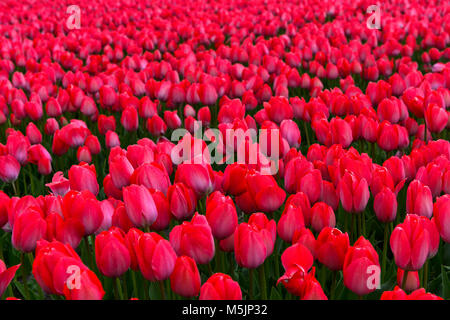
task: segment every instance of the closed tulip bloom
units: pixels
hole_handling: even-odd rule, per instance
[[[424,288],[419,288],[411,293],[407,298],[407,300],[444,300],[443,298],[438,296],[431,293],[427,293]]]
[[[10,209],[9,207],[10,205],[10,198],[7,194],[0,190],[0,228],[2,228],[8,221],[8,213]]]
[[[136,252],[139,268],[146,279],[150,281],[162,281],[169,278],[174,269],[177,258],[177,256],[169,241],[166,240],[156,233],[144,233],[139,238],[136,247]]]
[[[69,177],[70,188],[71,190],[80,191],[88,190],[89,191],[96,196],[99,191],[99,186],[97,180],[95,166],[93,165],[90,166],[86,164],[79,165],[74,165],[70,168],[68,173]]]
[[[158,137],[162,135],[166,132],[167,128],[167,126],[163,119],[157,115],[155,115],[151,118],[147,119],[147,123],[146,124],[148,132],[153,136]]]
[[[144,186],[150,189],[154,189],[160,191],[166,195],[169,187],[171,183],[168,175],[164,167],[157,163],[144,163],[135,170],[132,175],[130,179],[131,183]]]
[[[386,223],[394,221],[397,213],[397,198],[390,188],[385,187],[374,197],[374,210],[377,218],[381,223]]]
[[[186,221],[179,225],[174,227],[170,233],[170,243],[179,256],[183,255],[191,257],[199,264],[205,264],[211,261],[215,253],[215,249],[214,240],[211,229],[205,216],[196,213],[190,222]]]
[[[157,208],[152,196],[149,190],[144,186],[134,185],[123,188],[123,199],[127,214],[133,224],[138,227],[144,227],[149,226],[155,222],[158,214]]]
[[[77,158],[78,162],[92,163],[91,162],[92,160],[92,156],[89,150],[86,146],[82,146],[77,149]]]
[[[408,214],[415,214],[429,218],[432,216],[433,208],[433,203],[431,191],[429,187],[423,184],[417,180],[413,180],[408,187],[407,191],[406,206],[406,210]]]
[[[195,192],[197,196],[202,196],[209,193],[213,190],[214,174],[211,165],[205,163],[199,164],[195,163],[189,164],[183,164],[179,165],[175,174],[175,182],[182,182],[189,187]]]
[[[203,284],[200,290],[200,300],[242,300],[242,292],[238,282],[233,280],[230,276],[222,273],[215,273]]]
[[[380,267],[378,255],[370,242],[361,236],[355,243],[354,246],[350,247],[346,254],[343,269],[344,285],[359,296],[362,296],[370,293],[376,290],[380,282]]]
[[[442,191],[443,174],[442,170],[438,164],[434,163],[429,163],[425,166],[420,167],[416,174],[416,179],[418,180],[430,188],[431,193],[434,198],[440,195]]]
[[[280,125],[281,136],[285,139],[286,139],[290,146],[295,148],[299,148],[300,146],[301,140],[301,136],[300,131],[296,123],[292,120],[283,120]]]
[[[42,141],[42,135],[41,133],[34,123],[31,122],[27,125],[26,130],[26,135],[29,140],[31,144],[40,144]]]
[[[78,255],[69,244],[64,244],[58,241],[48,242],[44,240],[39,240],[36,249],[36,256],[33,262],[32,273],[40,287],[48,294],[57,294],[62,295],[69,276],[73,274],[72,272],[77,271],[77,267],[80,271],[88,268],[82,263],[82,262]],[[72,265],[72,269],[67,268]]]
[[[65,284],[64,291],[64,295],[67,300],[102,300],[105,292],[100,281],[94,272],[88,269],[81,271],[80,275],[78,280],[80,285],[72,288],[68,288],[67,284]]]
[[[333,270],[341,270],[343,266],[344,262],[345,256],[349,247],[349,238],[347,233],[343,233],[339,230],[335,228],[325,227],[320,233],[316,241],[316,255],[319,261],[330,269]]]
[[[323,228],[327,227],[334,228],[336,224],[336,220],[335,215],[333,210],[330,206],[323,202],[317,202],[311,209],[311,225],[314,230],[319,233]]]
[[[97,235],[95,239],[95,254],[97,267],[102,274],[108,277],[118,277],[125,273],[130,267],[130,255],[126,244],[124,232],[120,228],[113,227],[107,231],[104,231]]]
[[[406,283],[404,286],[402,282],[404,276],[404,272],[405,271],[400,268],[398,268],[397,273],[397,285],[400,287],[405,289],[405,291],[410,292],[419,289],[420,285],[419,274],[417,271],[412,271],[408,272],[407,276]]]
[[[45,237],[47,226],[46,221],[42,218],[42,213],[33,207],[31,207],[26,210],[20,214],[15,217],[11,240],[14,247],[16,249],[23,252],[32,252],[36,247],[37,241]]]
[[[105,144],[108,149],[112,149],[112,148],[120,146],[120,140],[118,134],[115,132],[110,130],[106,132],[105,140]]]
[[[445,242],[450,243],[450,195],[444,195],[438,198],[434,204],[433,211],[434,221],[438,230],[440,235]]]
[[[187,256],[182,256],[177,258],[174,269],[170,277],[171,288],[175,293],[187,298],[195,297],[199,294],[201,283],[200,273],[199,272],[195,260]]]
[[[93,135],[91,135],[87,137],[85,141],[85,145],[93,156],[100,153],[101,151],[101,146],[97,136]]]
[[[114,116],[108,116],[101,114],[98,119],[97,121],[98,123],[98,127],[100,134],[105,135],[108,131],[112,131],[114,132],[116,128],[116,121]]]
[[[238,196],[246,192],[246,188],[245,177],[248,170],[246,164],[232,163],[234,164],[227,165],[224,172],[224,177],[222,185],[225,192],[229,193],[229,194],[234,196]]]
[[[237,226],[234,236],[235,257],[238,264],[242,267],[251,269],[259,267],[263,263],[267,256],[267,249],[266,244],[265,237],[263,233],[259,231],[257,227],[246,223],[242,223]]]
[[[81,192],[71,190],[63,197],[63,212],[65,219],[74,219],[80,222],[84,229],[84,235],[89,235],[95,233],[100,227],[103,221],[104,217],[103,213],[101,209],[100,203],[93,194],[86,190]]]
[[[226,238],[233,234],[235,230],[238,223],[238,219],[236,209],[233,200],[228,195],[228,197],[224,195],[218,191],[216,191],[207,198],[206,205],[206,218],[211,228],[213,236],[219,240],[225,239]]]
[[[285,97],[272,97],[269,101],[264,103],[264,109],[268,115],[269,119],[279,124],[284,120],[293,118],[293,111],[292,107],[289,102]]]
[[[112,181],[117,189],[121,189],[126,186],[130,184],[131,177],[134,171],[134,168],[126,157],[122,155],[118,155],[110,159],[109,163],[110,169],[110,173]]]
[[[282,204],[286,198],[286,194],[284,190],[280,188],[273,177],[274,176],[264,175],[254,172],[249,172],[246,178],[247,188],[257,207],[259,211],[268,212],[273,212],[277,210]]]
[[[396,265],[404,270],[413,271],[421,269],[423,265],[428,258],[431,244],[429,234],[419,216],[412,214],[408,214],[406,217],[404,222],[396,226],[391,235],[390,244],[394,257]]]
[[[445,109],[440,107],[437,104],[431,103],[426,107],[425,111],[425,115],[424,113],[427,129],[434,133],[438,133],[444,130],[447,125],[448,121],[448,114]]]
[[[341,203],[344,209],[348,212],[358,213],[364,211],[369,199],[370,195],[366,179],[358,177],[351,172],[347,171],[342,178],[339,183],[338,190]]]
[[[138,129],[139,123],[138,114],[137,110],[133,107],[130,106],[125,108],[122,113],[121,119],[121,123],[123,127],[124,127],[126,131],[135,131]]]
[[[193,190],[182,183],[175,183],[168,188],[167,196],[169,201],[170,211],[173,216],[178,220],[186,220],[192,217],[195,211],[196,207],[197,199],[195,194]]]
[[[20,167],[21,169],[20,163],[13,156],[9,155],[3,155],[5,156],[0,156],[0,178],[3,182],[10,183],[16,180],[20,172]]]
[[[300,206],[292,205],[294,204],[286,205],[280,218],[277,225],[277,232],[280,237],[286,242],[291,243],[296,232],[299,231],[305,227],[304,219],[302,209]]]

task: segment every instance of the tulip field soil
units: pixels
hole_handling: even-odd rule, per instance
[[[3,0],[0,4],[0,297],[9,300],[127,300],[131,299],[270,300],[433,300],[450,299],[450,1],[429,0],[301,0],[170,0]]]

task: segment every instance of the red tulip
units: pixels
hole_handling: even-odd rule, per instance
[[[157,234],[155,233],[144,233],[139,238],[136,244],[136,254],[140,270],[145,278],[150,281],[162,281],[169,278],[174,269],[177,258],[176,254],[169,241],[166,240]]]
[[[344,262],[345,256],[349,247],[349,238],[347,233],[343,233],[339,230],[334,228],[324,227],[317,238],[315,248],[315,252],[319,261],[330,269],[333,270],[341,270],[343,266]]]
[[[284,209],[280,218],[278,222],[277,229],[278,235],[285,241],[289,243],[293,241],[294,234],[299,231],[305,227],[304,219],[302,209],[301,207],[294,204],[287,204]]]
[[[347,171],[341,179],[339,183],[338,189],[339,195],[343,208],[348,212],[358,213],[364,210],[368,202],[370,195],[367,182],[365,178],[360,178],[351,172]]]
[[[119,277],[127,271],[130,267],[130,254],[127,247],[125,239],[125,234],[120,228],[113,227],[107,231],[104,231],[95,237],[95,252],[96,262],[100,272],[107,277]]]
[[[344,285],[359,296],[362,296],[374,291],[379,288],[380,280],[380,266],[377,252],[375,250],[369,241],[362,236],[355,242],[354,246],[350,247],[346,254],[343,269]]]
[[[88,190],[89,191],[96,196],[99,191],[99,187],[96,174],[95,166],[93,165],[90,166],[85,163],[81,163],[80,165],[74,165],[70,168],[68,173],[69,177],[70,188],[71,190],[80,191]]]
[[[388,187],[384,187],[374,198],[374,209],[377,219],[381,222],[386,223],[394,221],[397,213],[397,199],[395,194]]]
[[[221,273],[215,273],[203,284],[200,290],[200,300],[242,300],[242,294],[241,289],[237,281],[232,280],[231,276]]]
[[[430,103],[426,108],[424,113],[425,119],[427,125],[427,129],[431,132],[438,133],[444,130],[447,125],[448,121],[448,115],[445,109],[440,107],[434,103]]]
[[[145,186],[139,186],[134,184],[124,188],[123,191],[123,198],[126,211],[129,218],[133,224],[138,227],[144,227],[149,226],[155,222],[157,218],[158,213],[156,205],[150,192]]]
[[[134,168],[126,157],[122,155],[116,155],[111,160],[111,155],[109,160],[110,170],[111,177],[114,184],[117,189],[121,189],[126,186],[130,184],[131,177],[134,171]]]
[[[311,225],[314,230],[319,233],[323,228],[327,227],[334,228],[336,224],[336,220],[335,215],[333,210],[330,206],[323,202],[317,202],[311,209]]]
[[[445,242],[450,243],[450,195],[444,195],[439,197],[434,204],[433,211],[434,221],[439,232],[441,237]]]
[[[1,259],[0,261],[0,295],[4,295],[3,294],[14,277],[17,270],[21,265],[19,264],[9,268],[7,268],[5,264]]]
[[[93,194],[88,191],[77,192],[72,190],[65,195],[63,199],[63,211],[65,219],[76,219],[84,228],[84,235],[89,235],[95,233],[99,228],[103,222],[104,216],[100,206],[100,203]]]
[[[102,300],[105,293],[103,289],[102,285],[100,281],[95,274],[95,273],[88,269],[86,270],[82,270],[79,276],[79,288],[76,287],[71,289],[65,283],[64,290],[64,295],[67,300]]]
[[[406,217],[404,222],[396,226],[391,235],[390,244],[394,257],[396,265],[404,270],[415,271],[421,269],[429,255],[431,243],[429,234],[419,216],[412,214],[408,214]]]
[[[284,190],[280,188],[273,177],[268,175],[263,175],[253,171],[251,171],[246,175],[247,188],[250,195],[254,201],[256,205],[258,210],[265,212],[272,212],[277,210],[281,206],[284,201],[286,197]]]
[[[192,217],[195,211],[197,199],[193,190],[182,183],[175,183],[168,188],[167,196],[169,201],[170,211],[173,216],[178,220],[186,220]]]
[[[199,272],[197,266],[195,262],[192,258],[186,256],[182,256],[177,258],[173,272],[170,277],[171,288],[175,293],[187,298],[194,297],[198,295],[200,290],[201,281]]]
[[[30,252],[34,250],[36,246],[37,241],[45,237],[47,226],[45,221],[42,216],[42,213],[38,209],[34,207],[30,207],[23,212],[17,215],[14,220],[14,224],[13,228],[11,241],[14,248],[23,252]]]
[[[12,182],[16,180],[20,172],[20,167],[21,169],[20,163],[13,156],[9,155],[3,155],[5,156],[0,156],[0,179],[4,182],[8,183]]]
[[[432,195],[429,187],[422,184],[419,180],[415,180],[410,183],[407,190],[406,208],[407,214],[415,214],[429,218],[431,217],[433,209]]]
[[[215,253],[215,249],[214,240],[211,229],[205,216],[196,213],[190,222],[185,221],[180,225],[174,227],[170,233],[170,243],[179,256],[184,255],[192,258],[199,264],[205,264],[211,261]]]
[[[397,285],[405,289],[405,291],[410,292],[419,289],[420,285],[419,275],[417,271],[412,271],[408,272],[407,276],[406,283],[407,284],[403,285],[404,270],[400,268],[398,268],[397,273]]]
[[[213,236],[219,240],[225,239],[226,238],[233,234],[235,230],[238,223],[238,219],[236,209],[231,197],[227,197],[218,191],[214,191],[207,199],[206,204],[206,218],[211,228]]]

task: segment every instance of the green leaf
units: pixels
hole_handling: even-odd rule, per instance
[[[283,299],[281,295],[278,290],[274,287],[272,287],[269,299],[272,300],[281,300]]]
[[[443,298],[445,299],[449,299],[450,297],[450,282],[447,275],[447,268],[442,265],[441,266],[442,278],[443,294]]]

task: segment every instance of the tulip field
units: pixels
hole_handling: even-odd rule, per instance
[[[0,295],[3,300],[436,300],[450,300],[450,1],[426,0],[194,0],[2,0],[0,6]]]

